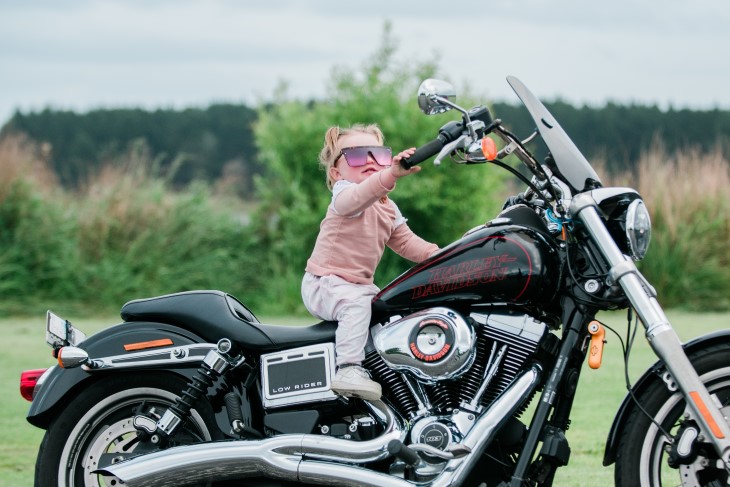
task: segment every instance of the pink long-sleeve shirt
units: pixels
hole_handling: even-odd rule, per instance
[[[403,257],[414,262],[421,262],[437,251],[439,247],[420,238],[409,228],[395,203],[386,196],[395,188],[395,179],[390,171],[379,171],[358,184],[341,180],[334,185],[332,201],[320,226],[320,230],[312,254],[307,262],[306,271],[318,276],[335,275],[355,284],[372,284],[375,270],[382,257],[386,245]]]

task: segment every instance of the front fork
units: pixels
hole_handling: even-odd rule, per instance
[[[730,472],[730,425],[700,379],[686,355],[679,339],[657,300],[655,291],[643,277],[632,260],[622,254],[609,234],[594,205],[589,202],[587,197],[582,208],[578,208],[577,215],[600,249],[610,265],[608,286],[616,282],[620,285],[639,316],[646,330],[646,337],[655,353],[664,364],[676,383],[699,424],[723,461],[726,471]]]

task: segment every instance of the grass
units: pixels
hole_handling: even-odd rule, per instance
[[[0,333],[8,338],[4,353],[0,358],[0,466],[0,486],[12,487],[32,485],[35,457],[44,432],[28,424],[25,419],[29,404],[19,394],[19,376],[22,370],[47,367],[53,364],[49,349],[44,342],[45,316],[34,318],[14,318],[0,319]],[[569,465],[559,470],[554,485],[567,486],[607,486],[613,484],[613,469],[602,467],[603,451],[607,435],[615,413],[625,394],[621,350],[618,340],[608,332],[602,368],[595,370],[585,367],[581,375],[571,427],[567,434],[572,451]],[[677,311],[668,314],[680,337],[684,341],[711,331],[730,327],[730,313],[690,313]],[[630,368],[631,379],[635,380],[655,359],[645,340],[637,336]],[[88,334],[118,322],[118,318],[111,316],[92,319],[80,319],[66,315],[74,324]],[[623,335],[625,331],[625,313],[609,313],[599,317]],[[307,319],[270,319],[262,317],[265,322],[298,324],[312,322]]]

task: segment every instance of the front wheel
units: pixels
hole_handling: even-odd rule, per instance
[[[727,486],[728,476],[712,446],[701,441],[687,442],[698,436],[698,427],[691,417],[686,414],[686,402],[679,392],[670,391],[668,385],[658,379],[642,393],[638,399],[644,409],[655,422],[651,421],[638,407],[634,407],[623,430],[615,465],[615,480],[617,486],[640,486],[644,487],[677,486],[691,487],[710,486],[716,487]],[[708,390],[722,404],[726,417],[730,411],[730,344],[722,344],[707,348],[688,357]],[[685,445],[680,451],[671,443]],[[671,437],[673,442],[668,441],[665,433]],[[686,444],[693,444],[687,449]]]
[[[104,477],[93,473],[98,467],[154,449],[154,444],[139,441],[131,419],[141,412],[154,418],[161,416],[172,405],[186,385],[186,381],[178,376],[157,373],[148,375],[111,375],[100,380],[74,397],[49,427],[40,446],[35,473],[35,487],[99,487],[107,485]],[[183,424],[173,438],[173,444],[189,444],[220,438],[221,432],[217,429],[211,408],[204,400],[191,413],[190,419]]]

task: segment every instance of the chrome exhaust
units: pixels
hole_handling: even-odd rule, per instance
[[[381,460],[389,456],[387,445],[393,438],[403,442],[406,434],[394,412],[381,401],[365,402],[377,418],[386,424],[384,433],[375,439],[359,442],[316,435],[283,435],[263,440],[251,441],[228,441],[204,443],[176,447],[135,458],[99,469],[96,473],[115,477],[129,487],[146,486],[177,486],[204,480],[223,480],[256,476],[295,481],[299,480],[299,464],[305,455],[309,459],[317,459],[353,463],[367,463]]]
[[[413,482],[353,465],[381,460],[389,456],[387,445],[393,438],[403,442],[406,435],[392,410],[380,401],[369,403],[374,413],[387,420],[387,426],[384,434],[372,440],[358,442],[315,435],[284,435],[258,441],[226,441],[183,446],[149,454],[100,469],[96,473],[114,477],[128,487],[174,487],[200,481],[215,481],[251,477],[262,477],[321,485],[332,485],[358,487],[413,487]],[[543,369],[536,365],[517,378],[477,421],[461,443],[472,451],[464,457],[450,460],[441,474],[428,483],[418,484],[434,487],[457,485],[464,479],[499,429],[537,386]]]

